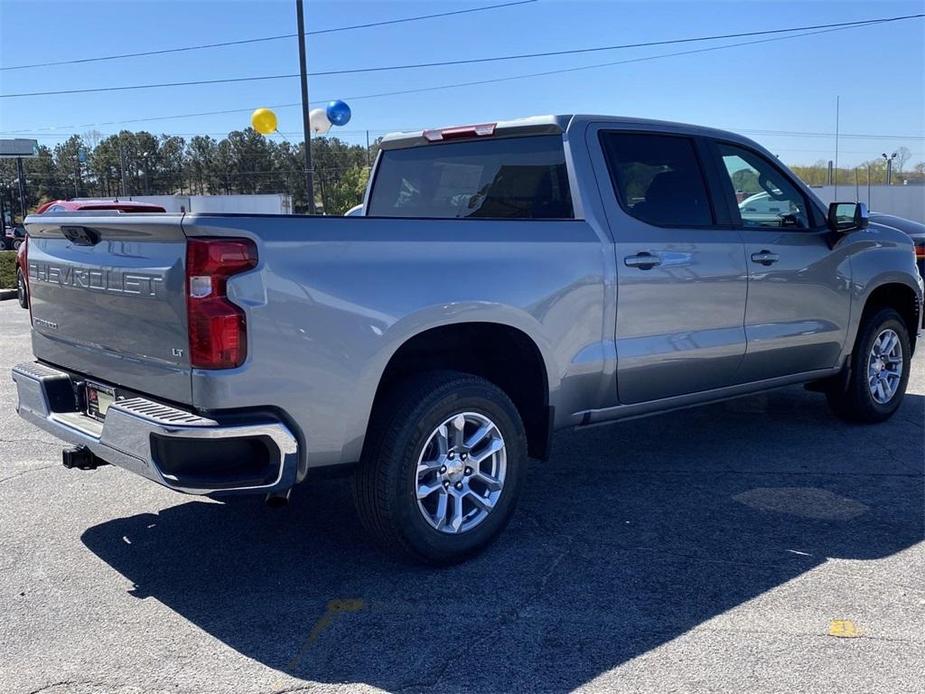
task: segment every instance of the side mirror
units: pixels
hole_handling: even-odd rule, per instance
[[[843,233],[867,228],[869,224],[869,213],[866,203],[834,202],[829,205],[827,219],[828,226],[834,232]]]

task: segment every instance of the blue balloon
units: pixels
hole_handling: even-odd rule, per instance
[[[326,110],[326,114],[329,120],[333,125],[340,126],[346,125],[350,121],[351,115],[350,107],[346,103],[341,100],[336,100],[328,103]]]

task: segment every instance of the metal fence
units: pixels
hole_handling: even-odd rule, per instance
[[[925,223],[925,186],[913,185],[878,185],[869,187],[862,183],[858,185],[839,184],[837,188],[833,186],[813,187],[813,191],[826,204],[837,200],[847,202],[866,202],[871,211],[892,215]]]

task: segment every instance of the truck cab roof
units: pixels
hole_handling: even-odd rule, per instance
[[[540,115],[502,121],[402,132],[394,132],[386,135],[381,142],[381,149],[395,149],[419,146],[456,139],[483,136],[517,136],[565,133],[589,123],[610,123],[624,127],[637,127],[647,130],[657,130],[715,137],[754,144],[751,140],[735,133],[718,129],[685,123],[635,117],[591,114],[561,114],[557,115]]]

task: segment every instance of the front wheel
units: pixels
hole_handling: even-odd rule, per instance
[[[360,465],[354,477],[354,498],[362,523],[381,545],[427,563],[448,564],[458,562],[487,546],[507,524],[513,512],[527,461],[526,438],[518,410],[502,390],[482,378],[456,372],[431,372],[395,386],[375,413]]]
[[[911,345],[908,330],[902,318],[893,308],[883,308],[870,315],[861,325],[851,360],[851,375],[845,389],[831,389],[826,393],[829,405],[836,415],[849,421],[864,423],[873,423],[885,421],[898,409],[903,399],[909,377],[911,361]]]

